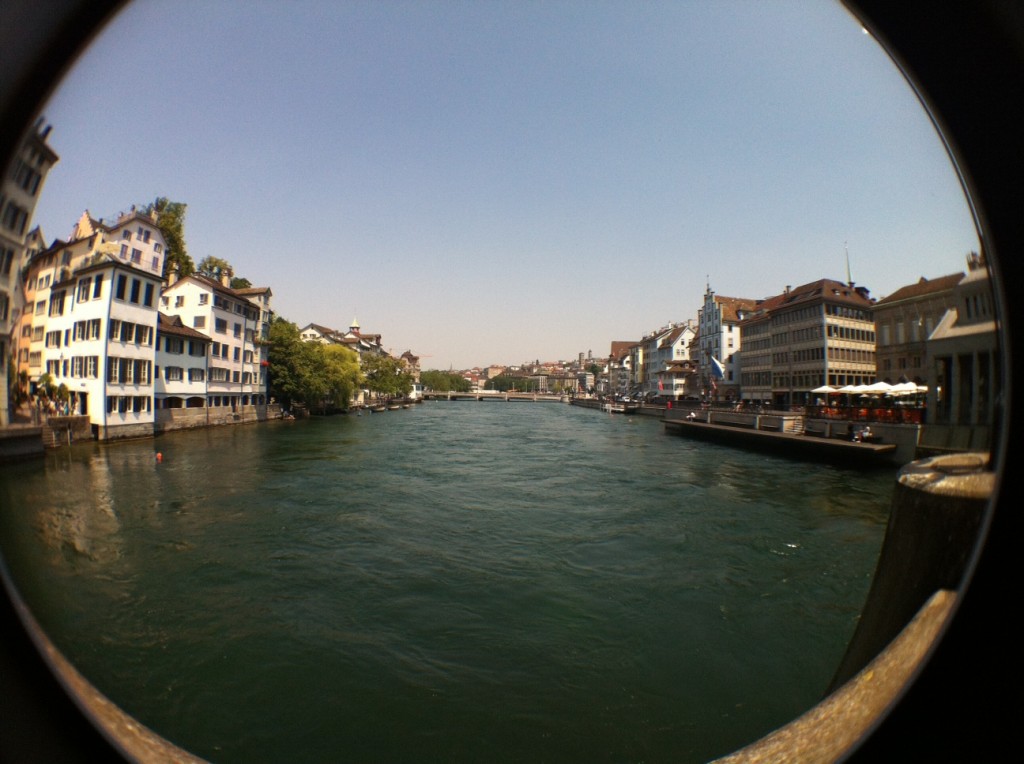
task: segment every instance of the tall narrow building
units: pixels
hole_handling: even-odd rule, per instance
[[[8,375],[15,331],[25,301],[20,278],[33,232],[40,237],[38,230],[30,228],[35,208],[50,170],[59,158],[47,142],[51,129],[41,118],[31,129],[14,161],[4,174],[0,190],[0,427],[10,422],[9,380]]]

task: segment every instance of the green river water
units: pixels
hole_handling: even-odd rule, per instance
[[[108,446],[84,444],[51,452],[42,461],[0,469],[0,548],[16,585],[56,644],[101,691],[170,741],[214,762],[698,762],[727,753],[791,719],[821,698],[853,631],[880,550],[895,474],[892,470],[862,472],[700,443],[664,433],[659,421],[544,403],[438,402],[381,414],[215,428]]]

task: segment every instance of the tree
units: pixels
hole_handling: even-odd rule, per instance
[[[354,350],[337,345],[317,345],[322,351],[324,368],[326,379],[326,392],[323,398],[338,408],[346,408],[363,382],[363,377],[360,367],[359,356]]]
[[[187,276],[195,272],[195,266],[187,252],[184,233],[184,226],[187,203],[173,202],[165,197],[158,197],[154,202],[140,207],[145,214],[156,214],[156,223],[164,238],[166,249],[162,276],[166,276],[172,264],[177,266],[179,276]]]
[[[244,289],[252,287],[252,283],[246,278],[242,277],[233,277],[230,282],[230,288],[235,289]]]
[[[301,402],[311,410],[318,409],[324,411],[329,407],[345,408],[362,381],[358,357],[355,352],[341,346],[328,346],[302,340],[297,325],[277,316],[269,330],[270,391],[286,408]]]
[[[280,317],[275,317],[269,329],[268,338],[271,347],[268,352],[270,384],[270,394],[277,398],[287,408],[296,402],[301,402],[305,400],[304,380],[308,363],[303,357],[303,345],[297,325]]]
[[[398,360],[388,355],[364,354],[361,359],[366,388],[378,397],[392,397],[408,395],[412,388],[412,376]]]
[[[196,272],[218,282],[224,272],[233,270],[231,264],[227,261],[216,256],[208,255],[200,261],[196,269]]]
[[[487,385],[488,389],[504,392],[514,388],[520,389],[524,389],[529,382],[528,378],[505,375],[501,375],[488,381]]]
[[[420,378],[425,387],[431,390],[441,392],[470,392],[470,382],[460,375],[449,371],[433,370],[428,370],[421,373]]]

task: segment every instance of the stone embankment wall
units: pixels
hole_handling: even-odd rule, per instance
[[[93,433],[89,417],[84,415],[74,416],[48,416],[41,427],[42,444],[46,448],[53,448],[58,447],[76,442],[93,440]]]
[[[195,408],[161,409],[157,410],[153,429],[156,434],[172,431],[202,427],[249,423],[282,418],[282,410],[279,404],[259,405],[241,406],[234,410],[226,407],[218,408]]]
[[[41,427],[37,426],[20,425],[0,428],[0,464],[10,463],[43,456],[44,452],[41,435]]]

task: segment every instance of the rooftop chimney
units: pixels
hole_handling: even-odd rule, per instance
[[[233,273],[230,268],[226,268],[220,271],[220,280],[221,284],[225,287],[230,287],[230,284]]]

